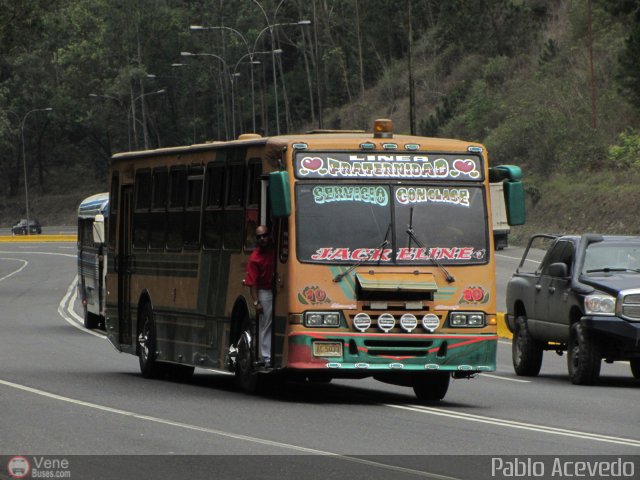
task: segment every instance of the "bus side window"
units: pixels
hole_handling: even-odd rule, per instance
[[[245,177],[245,167],[241,164],[229,165],[227,169],[226,197],[224,219],[224,230],[225,234],[223,242],[224,249],[229,250],[241,250],[243,243],[244,209]]]
[[[186,188],[187,172],[184,166],[170,168],[170,190],[167,220],[167,249],[178,250],[182,249],[184,241],[184,212],[186,196]]]
[[[224,166],[220,165],[216,166],[211,162],[207,167],[205,190],[205,210],[203,216],[203,238],[204,248],[211,249],[220,249],[222,245],[223,219],[223,213],[224,175],[225,171]]]
[[[152,183],[153,189],[152,196],[149,244],[151,249],[164,249],[166,241],[166,211],[168,195],[168,172],[166,168],[158,168],[153,170],[152,179]]]
[[[185,248],[195,249],[199,248],[200,242],[200,222],[202,202],[204,171],[203,166],[192,166],[189,170],[189,174],[187,182],[187,200],[185,220],[185,235],[184,244]]]
[[[245,235],[244,246],[245,250],[251,250],[255,248],[256,242],[255,231],[260,222],[259,214],[260,210],[261,190],[261,181],[262,165],[259,159],[251,159],[249,165],[249,170],[247,202],[245,213],[245,227],[244,225]]]
[[[135,196],[133,226],[133,247],[136,249],[147,249],[148,243],[149,217],[149,210],[151,203],[151,174],[150,170],[140,170],[136,172],[135,183]]]

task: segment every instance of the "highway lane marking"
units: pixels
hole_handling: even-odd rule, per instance
[[[75,287],[78,277],[76,275],[69,286],[64,296],[58,306],[58,313],[65,321],[74,327],[83,332],[100,338],[105,339],[105,334],[101,334],[85,328],[83,319],[74,311],[73,306],[77,298],[77,290]],[[70,257],[76,259],[78,255],[56,252],[43,252],[29,251],[31,252],[0,251],[1,254],[13,253],[43,255],[49,255]],[[22,259],[12,258],[0,258],[0,260],[13,260],[25,262],[24,265],[17,270],[9,274],[4,277],[0,278],[1,281],[17,273],[23,269],[28,265],[28,261]]]
[[[0,258],[0,260],[7,260],[23,262],[22,266],[21,266],[17,269],[1,278],[0,277],[0,281],[2,281],[18,273],[23,270],[27,266],[29,262],[27,260],[15,258]]]
[[[494,374],[482,373],[481,376],[484,377],[488,377],[496,379],[514,382],[519,383],[531,383],[531,381],[527,380],[516,379],[508,377],[504,377],[499,375]]]
[[[84,320],[74,311],[73,306],[77,297],[77,291],[76,286],[78,277],[76,275],[67,290],[65,295],[60,302],[58,306],[58,312],[61,317],[71,325],[81,331],[103,339],[105,339],[105,335],[97,333],[84,327]],[[71,317],[75,317],[75,320]]]
[[[518,260],[518,261],[522,260],[522,257],[513,257],[508,255],[500,254],[495,254],[496,257],[500,257],[509,259]],[[539,261],[527,258],[525,261],[536,263],[541,263],[541,261]]]
[[[336,453],[270,440],[225,431],[156,417],[84,401],[48,392],[46,391],[0,379],[0,385],[35,394],[43,397],[92,409],[164,425],[238,440],[268,446],[309,454],[334,457],[343,460],[388,470],[410,474],[422,477],[443,480],[461,480],[453,477],[382,463]]]
[[[572,430],[514,421],[492,417],[470,414],[441,408],[407,404],[382,404],[388,407],[426,414],[446,417],[460,420],[487,424],[509,428],[525,430],[537,432],[570,437],[607,443],[611,443],[629,446],[640,447],[640,440],[605,435]]]

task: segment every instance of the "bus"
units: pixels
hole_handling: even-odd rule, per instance
[[[90,329],[104,327],[106,292],[106,273],[107,257],[105,231],[104,227],[109,208],[109,194],[107,192],[93,195],[82,200],[78,209],[78,222],[77,245],[78,274],[77,287],[80,300],[83,307],[84,319],[84,327]]]
[[[109,262],[107,277],[107,337],[117,350],[137,356],[143,377],[189,378],[197,367],[233,372],[240,387],[249,393],[286,376],[303,381],[326,382],[334,378],[372,378],[388,383],[410,387],[421,401],[439,401],[446,395],[451,378],[467,378],[496,369],[497,330],[495,268],[489,183],[502,178],[510,224],[524,223],[524,191],[518,166],[489,166],[486,149],[479,143],[394,134],[391,119],[375,120],[373,131],[314,131],[303,134],[266,137],[243,133],[237,140],[114,154],[110,168]],[[272,367],[266,371],[258,362],[256,329],[257,317],[248,288],[242,285],[247,261],[256,244],[255,231],[257,225],[267,225],[273,237],[275,269],[273,281]]]

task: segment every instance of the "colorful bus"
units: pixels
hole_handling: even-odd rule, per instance
[[[107,260],[106,243],[104,224],[108,215],[109,193],[100,193],[84,199],[79,205],[78,212],[77,254],[78,264],[78,279],[77,283],[78,295],[82,303],[84,315],[84,327],[91,329],[104,326],[106,291],[105,285]]]
[[[489,167],[486,149],[478,143],[394,134],[390,119],[376,120],[373,131],[322,131],[264,138],[254,134],[242,134],[237,140],[117,154],[112,159],[108,249],[111,258],[107,278],[107,337],[118,350],[138,356],[143,376],[189,377],[196,366],[233,371],[242,389],[254,391],[266,382],[289,375],[307,381],[372,377],[384,382],[411,387],[420,400],[432,401],[444,398],[451,378],[464,378],[495,370],[497,339],[495,266],[489,182],[503,181],[510,224],[524,223],[524,192],[518,166]],[[276,268],[273,283],[272,369],[266,370],[257,364],[256,315],[248,288],[243,286],[247,260],[256,243],[255,228],[267,224],[273,236]]]

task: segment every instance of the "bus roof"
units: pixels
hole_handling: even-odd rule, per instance
[[[99,214],[108,215],[108,211],[109,193],[107,192],[96,194],[86,198],[80,203],[78,210],[78,217],[83,218],[92,218]]]
[[[112,156],[112,161],[124,160],[163,155],[174,155],[244,146],[249,147],[271,144],[275,145],[300,144],[306,144],[309,150],[362,150],[361,143],[375,143],[376,149],[362,151],[372,153],[385,151],[389,153],[413,150],[439,152],[467,152],[469,147],[484,147],[479,143],[460,140],[397,134],[387,138],[376,138],[372,132],[356,131],[310,131],[312,132],[268,137],[260,137],[252,135],[246,135],[247,139],[224,141],[215,141],[184,146],[159,148],[158,149],[117,153]],[[397,148],[384,149],[383,144],[396,144]]]

